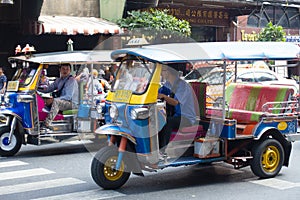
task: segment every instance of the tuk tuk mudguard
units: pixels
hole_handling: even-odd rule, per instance
[[[275,128],[264,128],[256,138],[254,138],[256,142],[264,141],[265,140],[269,138],[273,138],[280,142],[284,149],[285,156],[284,157],[284,161],[283,165],[287,167],[288,167],[292,146],[291,142],[287,141],[279,130]]]
[[[2,117],[8,118],[7,119],[5,124],[1,124],[1,126],[9,126],[10,128],[13,127],[13,130],[10,131],[13,131],[18,130],[17,132],[21,135],[22,139],[22,144],[26,144],[25,139],[25,130],[22,124],[22,118],[14,113],[10,112],[2,112],[0,115]],[[12,123],[15,117],[15,124],[12,124]]]
[[[136,142],[135,138],[130,135],[129,132],[131,132],[127,129],[123,127],[122,128],[116,125],[114,125],[108,124],[110,125],[105,125],[99,128],[96,132],[96,134],[101,135],[107,135],[109,141],[112,136],[115,136],[115,144],[113,145],[117,145],[119,147],[122,136],[129,140],[126,145],[126,155],[131,162],[128,163],[130,168],[134,174],[138,175],[143,176],[142,169],[137,157],[135,148]]]

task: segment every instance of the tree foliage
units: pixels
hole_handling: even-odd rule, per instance
[[[155,38],[159,37],[160,39],[164,38],[165,39],[172,37],[174,38],[174,33],[178,39],[178,37],[187,37],[191,35],[191,28],[189,22],[185,20],[181,20],[171,15],[167,14],[168,10],[151,9],[148,11],[134,11],[128,12],[128,17],[118,20],[118,25],[122,28],[124,28],[130,31],[140,30],[144,30],[144,34],[150,36],[150,35]]]
[[[286,40],[285,37],[286,34],[282,26],[273,25],[272,22],[269,22],[266,27],[262,29],[259,35],[258,41],[275,41],[279,42],[280,41],[284,41]]]

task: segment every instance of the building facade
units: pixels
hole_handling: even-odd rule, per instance
[[[113,49],[121,47],[121,43],[117,40],[108,42],[104,42],[113,35],[116,35],[122,31],[113,22],[122,17],[126,17],[128,11],[156,7],[160,9],[168,9],[169,13],[180,19],[184,19],[190,22],[192,30],[192,39],[199,42],[222,41],[251,41],[257,39],[257,35],[264,26],[270,21],[276,24],[283,26],[291,41],[299,40],[300,20],[299,14],[300,2],[299,0],[225,0],[124,0],[12,0],[14,4],[0,4],[0,66],[8,66],[7,57],[14,54],[14,48],[19,44],[24,47],[27,43],[36,47],[38,52],[65,50],[67,47],[66,42],[71,38],[74,42],[74,49],[92,49],[103,41],[103,46],[99,48]]]

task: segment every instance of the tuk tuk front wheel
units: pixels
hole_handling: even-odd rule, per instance
[[[9,140],[10,131],[10,127],[6,126],[2,126],[4,127],[0,127],[0,156],[12,156],[16,154],[20,149],[22,144],[22,139],[21,135],[16,132],[13,133],[11,139]]]
[[[276,176],[280,171],[283,165],[284,161],[284,151],[282,146],[277,140],[273,139],[266,139],[266,140],[254,146],[253,151],[253,159],[250,164],[252,172],[257,176],[261,178],[271,178]]]
[[[125,154],[124,156],[121,163],[119,171],[115,169],[118,157],[118,150],[116,146],[106,146],[98,151],[94,157],[91,166],[91,174],[93,179],[98,185],[104,189],[115,189],[119,188],[126,183],[129,178],[131,172],[127,170],[129,170],[127,166],[128,166],[126,162],[127,160]]]

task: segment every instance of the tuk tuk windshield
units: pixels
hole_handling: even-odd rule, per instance
[[[12,81],[19,81],[19,86],[22,87],[26,86],[30,84],[37,71],[38,65],[32,64],[30,66],[22,67],[17,69],[12,79]]]
[[[134,93],[141,93],[145,92],[151,77],[154,70],[154,64],[152,63],[147,63],[139,61],[135,61],[129,60],[131,61],[126,61],[122,63],[118,71],[112,90],[129,90],[133,92]]]

